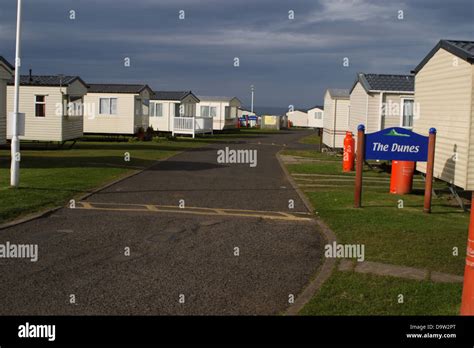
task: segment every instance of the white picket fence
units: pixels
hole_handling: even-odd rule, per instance
[[[213,133],[213,121],[212,117],[173,117],[173,126],[172,135],[179,134],[190,134],[194,138],[196,134]]]

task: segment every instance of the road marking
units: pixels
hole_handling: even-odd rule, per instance
[[[177,206],[145,204],[143,204],[110,203],[83,201],[76,203],[76,209],[111,211],[139,211],[161,213],[179,213],[199,215],[230,216],[260,218],[274,220],[297,221],[313,221],[311,214],[307,212],[296,212],[292,213],[275,211],[245,210],[241,209],[213,208],[192,207],[180,208]]]
[[[253,142],[249,142],[246,144],[255,145],[260,145],[271,146],[275,146],[286,147],[286,145],[284,144],[268,143],[256,142],[258,143]]]
[[[158,209],[153,205],[146,205],[146,208],[151,211],[158,211]]]

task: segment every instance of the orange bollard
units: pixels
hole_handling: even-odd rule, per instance
[[[345,172],[349,172],[354,170],[354,153],[355,141],[350,131],[347,131],[346,134],[344,141],[343,167],[343,171]]]
[[[471,208],[469,229],[467,250],[466,261],[463,290],[461,309],[461,315],[474,315],[474,191],[471,198]]]
[[[415,162],[407,161],[401,161],[393,160],[392,165],[390,185],[390,194],[398,194],[400,195],[409,193],[412,191],[414,170],[415,170]]]

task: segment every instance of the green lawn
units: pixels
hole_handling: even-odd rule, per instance
[[[320,290],[301,311],[300,315],[458,315],[459,311],[462,288],[461,284],[436,283],[425,281],[406,280],[402,279],[349,272],[336,271]],[[403,295],[403,303],[398,303],[399,295]]]
[[[424,182],[419,174],[414,177],[414,193],[407,195],[393,195],[388,193],[390,176],[383,166],[364,167],[363,209],[354,209],[354,173],[342,173],[342,157],[331,153],[319,153],[315,151],[288,150],[281,153],[285,155],[300,156],[314,161],[286,165],[296,182],[309,199],[318,215],[335,233],[340,244],[365,244],[365,260],[427,269],[434,271],[463,275],[469,220],[469,214],[462,211],[445,191],[446,183],[434,182],[439,196],[433,198],[433,214],[423,214]],[[462,284],[444,284],[427,281],[417,281],[347,272],[336,271],[300,313],[305,315],[458,315],[461,297]],[[405,304],[397,304],[397,294],[404,294]],[[453,255],[453,247],[458,249],[458,255]]]
[[[0,202],[0,223],[29,213],[64,204],[69,200],[104,184],[127,174],[150,166],[157,160],[169,157],[179,152],[192,147],[203,146],[203,142],[192,142],[185,139],[174,141],[159,139],[158,141],[142,142],[110,142],[80,141],[71,149],[59,149],[54,146],[42,144],[24,143],[22,147],[20,187],[16,189],[9,188],[9,179],[10,155],[9,150],[5,149],[0,150],[0,194],[2,198]],[[128,151],[130,155],[130,162],[125,161],[125,155]]]
[[[307,144],[312,144],[319,145],[320,143],[320,137],[317,132],[315,134],[305,137],[300,140],[300,143]]]
[[[306,153],[318,162],[288,165],[289,170],[302,190],[307,195],[318,214],[336,234],[339,242],[365,244],[366,260],[375,261],[416,267],[462,275],[464,270],[464,252],[466,245],[469,216],[449,200],[447,193],[433,199],[433,214],[423,214],[423,193],[424,183],[420,175],[415,176],[414,193],[407,195],[389,195],[389,174],[366,166],[364,176],[363,209],[353,209],[354,181],[354,173],[342,173],[342,162],[340,157],[308,151],[286,151],[282,154],[302,156]],[[436,182],[435,187],[439,189],[446,186],[441,182]],[[456,246],[459,251],[458,256],[453,256],[453,250]],[[403,208],[399,208],[400,199],[403,203]],[[297,174],[312,174],[309,176],[302,176]]]

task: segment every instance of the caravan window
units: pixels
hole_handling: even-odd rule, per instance
[[[216,107],[206,106],[201,106],[201,116],[204,117],[216,117],[217,115],[217,109]]]
[[[411,128],[413,127],[414,107],[414,100],[410,99],[402,99],[402,106],[403,104],[402,111],[402,127]]]
[[[204,117],[209,117],[209,114],[210,110],[209,112],[210,107],[208,106],[201,106],[201,116]]]
[[[99,103],[99,114],[117,115],[117,98],[100,98]]]
[[[184,115],[184,105],[183,107],[180,103],[176,103],[174,104],[175,106],[175,116],[178,117],[183,117]]]
[[[162,117],[163,115],[163,104],[161,103],[150,103],[150,116],[155,117]]]
[[[74,96],[67,96],[66,94],[65,98],[64,103],[65,101],[64,115],[71,116],[83,116],[83,99],[82,97]]]
[[[212,117],[216,117],[217,115],[217,108],[215,107],[210,107],[210,115],[208,116]]]
[[[45,117],[45,106],[46,108],[45,96],[43,95],[36,95],[35,98],[35,116],[38,117]]]

